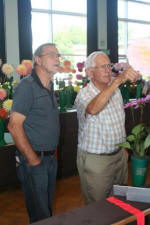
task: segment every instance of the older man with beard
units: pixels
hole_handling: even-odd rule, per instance
[[[60,55],[55,45],[50,43],[46,43],[38,47],[34,54],[34,67],[31,75],[21,80],[15,91],[10,119],[8,127],[18,149],[16,153],[17,155],[17,173],[22,185],[25,197],[27,209],[31,223],[44,219],[48,217],[52,216],[52,206],[54,194],[57,169],[57,165],[55,155],[55,150],[57,146],[59,138],[59,114],[53,89],[53,85],[52,81],[54,74],[58,72],[59,60]]]
[[[81,188],[85,203],[87,204],[93,202],[104,199],[110,195],[114,184],[119,184],[126,185],[128,181],[128,177],[127,156],[125,150],[118,148],[116,144],[124,141],[126,136],[125,131],[125,114],[124,114],[122,97],[119,89],[119,85],[127,81],[135,82],[140,76],[138,72],[134,71],[132,67],[130,67],[119,76],[112,80],[112,65],[107,55],[102,52],[96,51],[89,55],[85,64],[86,73],[91,79],[89,84],[85,88],[81,89],[76,98],[75,103],[77,110],[77,114],[79,125],[78,142],[77,165],[80,177]]]

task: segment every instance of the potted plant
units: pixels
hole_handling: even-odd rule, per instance
[[[131,130],[131,134],[127,136],[126,141],[118,144],[119,148],[120,147],[126,148],[132,151],[131,160],[132,181],[132,185],[134,186],[138,186],[139,187],[144,185],[146,177],[148,164],[149,159],[147,153],[148,149],[149,151],[150,141],[150,128],[145,125],[145,124],[142,123],[137,125]]]

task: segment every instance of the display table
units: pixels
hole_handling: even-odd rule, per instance
[[[19,182],[16,173],[16,169],[15,156],[15,152],[16,148],[14,144],[10,144],[2,147],[0,147],[0,191],[3,191],[7,189],[14,188],[19,186]]]
[[[61,113],[60,114],[60,125],[61,129],[60,132],[60,136],[58,148],[58,178],[63,178],[77,174],[76,160],[77,148],[78,124],[77,119],[77,115],[76,111],[71,112]],[[10,186],[16,186],[18,180],[16,175],[15,168],[15,159],[14,157],[16,148],[15,145],[9,145],[1,147],[0,148],[0,169],[1,173],[0,174],[0,190],[6,188]],[[133,123],[131,109],[129,108],[125,110],[126,116],[126,128],[127,134],[129,134],[134,124]],[[147,104],[144,109],[143,116],[143,122],[144,122],[148,125],[150,125],[149,115],[150,109],[150,104]],[[137,110],[134,110],[135,124],[139,123],[140,119],[140,113],[139,109],[135,109]]]
[[[87,206],[84,206],[78,209],[56,216],[34,223],[31,224],[36,225],[109,225],[111,224],[116,225],[133,224],[137,224],[137,222],[130,223],[128,222],[135,221],[136,221],[136,217],[130,214],[119,207],[105,200],[99,202],[91,204]],[[143,211],[145,211],[145,215],[146,215],[150,214],[150,204],[148,203],[141,203],[137,202],[125,201],[125,197],[118,197],[118,198],[139,209]],[[148,225],[148,219],[150,218],[146,218],[146,224]]]

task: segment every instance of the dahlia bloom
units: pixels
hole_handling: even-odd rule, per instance
[[[32,70],[32,67],[33,65],[31,60],[22,60],[21,64],[25,66],[27,70],[26,69],[26,74],[25,75],[31,74]]]
[[[4,100],[6,98],[7,94],[6,90],[4,88],[0,88],[0,100]]]
[[[16,71],[18,75],[23,76],[27,75],[27,67],[24,65],[20,64],[16,67]]]
[[[7,111],[5,112],[10,112],[12,105],[12,101],[13,103],[12,99],[8,99],[3,102],[3,108]]]
[[[12,65],[8,64],[3,64],[2,68],[2,72],[6,75],[9,76],[14,72],[14,69]]]

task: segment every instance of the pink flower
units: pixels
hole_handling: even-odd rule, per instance
[[[72,71],[72,73],[76,73],[76,69],[72,69],[71,73]]]
[[[77,74],[76,77],[77,80],[82,80],[83,76],[81,74]]]
[[[27,75],[31,74],[32,70],[32,67],[33,65],[31,60],[24,60],[20,63],[25,66],[27,70],[26,69],[26,74],[23,75]]]
[[[150,100],[150,94],[148,94],[145,98],[145,102],[146,102]]]
[[[140,98],[132,101],[124,105],[124,109],[129,108],[127,107],[132,107],[132,106],[136,109],[140,107],[140,106],[145,104],[146,102],[150,101],[150,94],[149,94],[144,98]]]
[[[4,100],[6,98],[7,94],[6,90],[4,88],[0,88],[0,100]]]
[[[128,56],[129,63],[133,68],[141,73],[146,76],[150,76],[150,38],[142,38],[135,40],[129,45],[128,50],[127,56]]]
[[[71,72],[71,68],[69,66],[65,66],[64,68],[64,72],[68,73]]]
[[[125,71],[129,66],[129,64],[127,63],[122,62],[120,63],[115,63],[113,66],[116,71]]]
[[[134,102],[130,102],[124,105],[124,109],[125,109],[134,105],[132,105],[133,103]]]
[[[79,72],[82,72],[84,67],[85,62],[83,61],[82,63],[80,62],[76,64],[77,67]]]
[[[66,60],[63,62],[64,66],[69,67],[71,66],[71,62],[68,60]]]
[[[18,75],[22,76],[27,75],[27,69],[25,65],[20,64],[16,67],[16,71]]]

